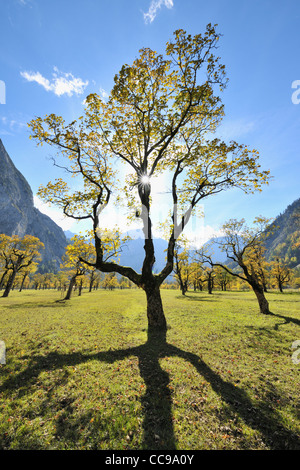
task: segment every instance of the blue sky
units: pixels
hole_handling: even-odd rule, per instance
[[[16,166],[26,178],[35,194],[39,186],[60,175],[48,158],[54,153],[49,147],[40,148],[30,139],[27,124],[32,118],[55,112],[70,121],[81,115],[85,96],[92,92],[109,93],[115,75],[124,63],[131,63],[137,56],[140,48],[147,46],[161,53],[176,29],[181,28],[192,34],[203,33],[207,23],[218,24],[218,30],[222,35],[218,53],[226,67],[229,84],[222,96],[226,117],[217,133],[226,140],[234,139],[259,151],[262,169],[270,169],[273,178],[269,186],[261,193],[250,196],[238,191],[229,191],[204,201],[203,207],[205,218],[200,222],[201,230],[208,234],[230,217],[245,218],[250,222],[257,215],[275,217],[300,196],[299,184],[300,164],[299,152],[300,146],[300,91],[300,56],[300,2],[296,0],[209,0],[101,0],[0,0],[0,84],[5,84],[5,96],[0,92],[0,137]],[[69,223],[62,226],[77,231],[76,227]]]

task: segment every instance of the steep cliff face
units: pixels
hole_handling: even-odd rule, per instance
[[[0,233],[4,233],[8,235],[14,235],[23,236],[27,234],[38,237],[44,244],[45,248],[42,252],[42,259],[41,266],[45,270],[58,268],[67,243],[65,235],[62,229],[50,218],[39,211],[34,206],[32,190],[24,177],[17,169],[6,151],[0,138]]]
[[[6,151],[0,138],[0,231],[9,235],[15,234],[19,235],[23,235],[28,223],[28,217],[31,213],[34,206],[32,192],[30,186],[20,172],[16,168]]]

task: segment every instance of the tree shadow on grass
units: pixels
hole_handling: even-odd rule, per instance
[[[32,361],[26,369],[13,377],[9,377],[0,388],[0,392],[10,389],[15,390],[22,386],[24,393],[33,386],[42,370],[59,369],[65,366],[73,366],[93,360],[98,360],[109,364],[134,356],[138,357],[140,374],[145,383],[146,389],[145,393],[141,398],[141,404],[144,417],[143,426],[143,439],[142,448],[151,450],[162,449],[171,450],[177,448],[173,424],[172,405],[172,394],[169,386],[170,378],[168,373],[160,367],[160,359],[167,357],[178,357],[193,365],[198,374],[211,384],[212,388],[230,408],[232,412],[236,413],[249,427],[260,432],[264,443],[270,450],[278,450],[283,449],[300,450],[300,437],[285,427],[274,409],[270,409],[262,402],[255,406],[249,398],[246,391],[223,379],[197,355],[181,349],[167,342],[165,332],[149,331],[147,342],[140,346],[117,350],[112,350],[86,355],[80,353],[64,354],[53,352],[45,356],[35,356]]]
[[[297,318],[290,317],[283,315],[277,314],[270,312],[269,315],[285,320],[284,321],[283,323],[279,323],[275,325],[275,327],[276,331],[279,327],[280,326],[290,323],[293,323],[299,326],[300,326],[300,319],[295,319]]]

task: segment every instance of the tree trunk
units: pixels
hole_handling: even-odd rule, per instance
[[[150,286],[152,287],[146,287],[145,289],[147,300],[147,309],[148,327],[151,329],[157,329],[166,330],[167,325],[166,320],[164,313],[163,308],[159,286],[155,285]]]
[[[211,294],[212,294],[213,284],[213,280],[211,275],[209,275],[208,278],[207,282],[208,286],[208,293]]]
[[[21,292],[24,286],[24,283],[26,278],[28,274],[29,273],[25,273],[23,277],[22,282],[20,287],[19,292]]]
[[[187,291],[187,287],[186,283],[182,282],[181,278],[180,280],[180,287],[182,295],[186,295],[185,294]]]
[[[17,271],[15,270],[13,270],[10,276],[6,285],[6,287],[2,297],[8,297],[10,291],[13,285],[16,275]]]
[[[264,294],[264,290],[256,287],[253,287],[253,289],[257,298],[259,305],[261,314],[270,314],[269,305],[269,304]]]
[[[83,283],[83,282],[82,278],[81,281],[79,285],[79,289],[78,296],[81,296]]]
[[[70,281],[67,293],[64,299],[65,300],[69,300],[71,298],[71,294],[76,281],[76,276],[73,276],[70,280]]]
[[[5,278],[8,271],[7,269],[2,275],[0,282],[0,290],[2,290],[4,283]]]
[[[247,267],[240,259],[239,264],[242,268],[245,274],[247,279],[246,279],[249,284],[252,288],[257,298],[259,305],[261,314],[269,314],[271,313],[269,309],[269,304],[264,294],[264,289],[263,287],[257,278],[256,274],[254,273],[250,274]]]

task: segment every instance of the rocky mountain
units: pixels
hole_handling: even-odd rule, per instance
[[[277,217],[272,223],[269,228],[270,235],[266,239],[265,245],[267,249],[266,253],[266,257],[270,260],[275,257],[278,256],[286,260],[292,269],[300,264],[300,198],[289,205],[284,212]]]
[[[67,244],[67,239],[62,229],[49,217],[41,213],[38,209],[34,207],[33,194],[29,184],[21,173],[17,169],[6,151],[0,138],[0,232],[10,236],[13,235],[23,236],[27,234],[38,237],[44,244],[45,248],[42,252],[42,261],[40,264],[40,271],[56,271],[59,267],[63,253]]]

